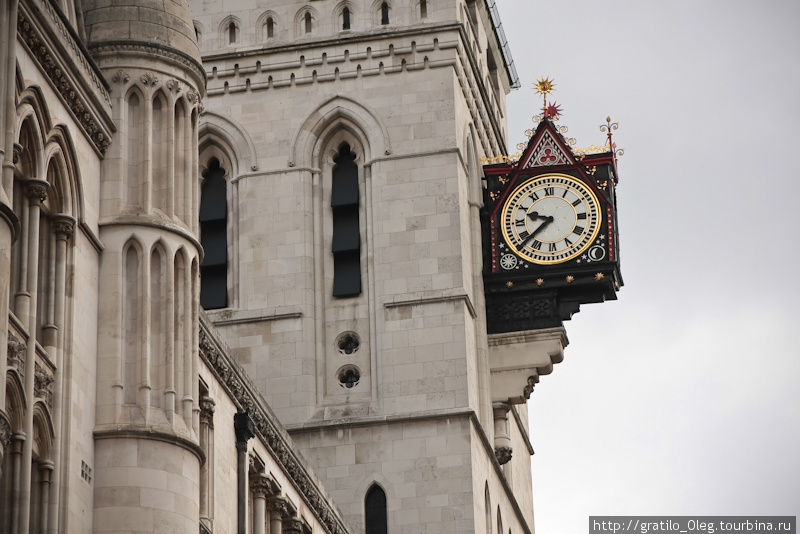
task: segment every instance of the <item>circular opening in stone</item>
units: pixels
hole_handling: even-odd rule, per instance
[[[360,372],[358,368],[354,366],[344,366],[337,373],[340,385],[345,388],[350,389],[358,385],[360,378]]]
[[[336,340],[336,345],[339,352],[345,355],[352,355],[360,348],[360,337],[354,332],[348,331],[340,334]]]

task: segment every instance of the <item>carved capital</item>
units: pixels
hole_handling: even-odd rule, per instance
[[[50,185],[46,180],[30,179],[25,181],[25,190],[28,197],[32,202],[38,201],[43,202],[46,200],[48,190]]]
[[[512,448],[507,446],[500,446],[495,448],[494,452],[497,460],[500,465],[503,465],[512,459]]]
[[[267,505],[267,510],[272,514],[276,514],[283,518],[289,517],[289,509],[288,504],[283,498],[277,497],[272,499],[268,500]]]
[[[122,70],[118,70],[112,77],[112,81],[116,83],[124,84],[128,82],[130,78],[129,74],[128,74]]]
[[[182,90],[182,83],[179,81],[175,79],[169,79],[165,84],[168,89],[169,90],[177,94],[181,92]]]
[[[258,496],[265,497],[269,495],[273,495],[276,493],[277,487],[274,481],[269,476],[262,474],[257,474],[255,475],[251,475],[250,480],[250,489]]]
[[[74,235],[75,219],[70,216],[64,215],[56,215],[51,220],[51,228],[58,238],[69,239]]]
[[[298,518],[291,518],[284,521],[282,527],[282,534],[304,534],[304,525],[302,521]]]
[[[7,367],[10,368],[16,369],[19,374],[21,379],[24,380],[24,372],[26,355],[27,349],[26,345],[12,334],[9,334],[7,342]]]
[[[21,154],[24,146],[19,143],[14,143],[13,146],[13,163],[16,164],[18,163]]]
[[[206,424],[213,425],[213,416],[215,409],[215,401],[211,397],[205,396],[200,399],[200,416],[201,422]]]
[[[140,78],[141,82],[145,85],[150,85],[155,86],[158,82],[158,77],[153,74],[148,72],[148,73],[143,74]]]
[[[13,433],[11,427],[10,422],[8,417],[4,411],[0,411],[0,444],[2,447],[2,451],[0,451],[0,457],[2,457],[11,441],[12,435]]]
[[[35,364],[34,381],[34,396],[38,398],[44,399],[47,405],[52,408],[52,385],[54,381],[54,377],[43,367],[37,363]]]

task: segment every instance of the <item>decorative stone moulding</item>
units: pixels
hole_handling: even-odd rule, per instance
[[[18,33],[34,58],[39,64],[76,118],[78,122],[100,154],[104,156],[110,143],[111,131],[101,125],[97,118],[92,112],[88,103],[84,98],[82,89],[76,86],[67,74],[70,70],[62,65],[56,54],[51,48],[48,40],[44,39],[39,33],[33,22],[21,8],[18,14]],[[105,99],[111,102],[104,88],[102,92]]]
[[[213,332],[213,327],[206,324],[207,320],[201,315],[199,338],[200,356],[240,409],[247,412],[254,422],[256,437],[268,447],[275,461],[281,465],[328,534],[347,534],[349,530],[335,506],[324,493],[320,484],[312,472],[295,453],[289,437],[272,414],[263,399],[247,376]]]
[[[7,367],[15,369],[18,373],[21,379],[24,380],[24,374],[26,355],[26,345],[20,341],[17,337],[12,334],[9,334],[7,342]]]

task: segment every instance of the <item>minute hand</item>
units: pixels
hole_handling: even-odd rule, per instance
[[[543,230],[546,226],[554,221],[554,216],[549,216],[543,217],[539,216],[544,219],[544,222],[540,225],[530,234],[525,238],[521,244],[523,248],[529,240],[530,240]]]

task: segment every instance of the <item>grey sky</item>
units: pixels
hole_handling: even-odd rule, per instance
[[[605,141],[598,127],[608,114],[621,125],[614,138],[626,153],[620,159],[619,201],[623,287],[616,302],[585,306],[567,325],[570,342],[564,362],[541,381],[531,399],[536,530],[540,534],[585,534],[589,515],[633,514],[714,515],[800,515],[800,314],[797,309],[800,292],[800,167],[795,161],[800,149],[800,1],[769,1],[499,0],[499,8],[523,87],[509,98],[509,129],[512,146],[521,141],[542,100],[530,89],[537,76],[556,78],[554,101],[565,110],[561,121],[580,147]]]

